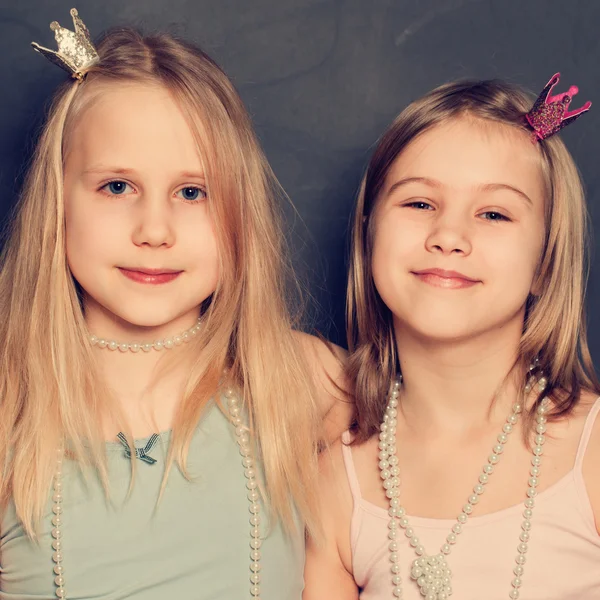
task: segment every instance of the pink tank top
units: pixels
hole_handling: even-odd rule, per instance
[[[600,410],[600,397],[595,403],[586,420],[573,469],[553,485],[538,495],[532,521],[531,537],[519,600],[600,600],[600,536],[596,529],[593,513],[582,476],[582,463],[594,421]],[[452,572],[453,599],[461,600],[505,600],[509,598],[522,521],[523,504],[519,504],[494,513],[470,518],[448,559]],[[343,437],[342,453],[354,503],[350,534],[354,577],[361,589],[360,600],[393,600],[387,535],[389,519],[386,510],[362,498],[350,448],[347,444],[351,438],[347,431]],[[410,517],[411,525],[426,549],[440,548],[455,522],[451,520]],[[401,572],[404,600],[422,600],[417,584],[409,578],[410,565],[416,556],[406,537],[398,536]]]

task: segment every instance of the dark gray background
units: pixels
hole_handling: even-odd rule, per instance
[[[374,142],[397,113],[410,102],[441,83],[460,77],[505,78],[538,92],[556,70],[562,73],[561,91],[576,82],[581,91],[574,104],[579,105],[589,98],[597,103],[591,112],[562,134],[581,169],[596,230],[600,229],[598,153],[600,126],[599,37],[600,1],[594,0],[146,0],[79,0],[75,5],[94,36],[110,26],[131,23],[147,30],[166,29],[201,45],[230,75],[248,106],[271,165],[299,211],[299,219],[287,208],[288,221],[294,225],[295,262],[308,281],[314,326],[339,344],[344,342],[345,260],[349,217],[356,189]],[[29,156],[46,102],[64,74],[31,50],[29,43],[34,40],[54,48],[53,34],[47,27],[53,19],[71,28],[70,8],[75,0],[0,1],[0,217],[5,217],[16,196],[24,162]],[[588,300],[592,353],[600,359],[600,319],[593,314],[600,294],[598,259],[594,258]]]

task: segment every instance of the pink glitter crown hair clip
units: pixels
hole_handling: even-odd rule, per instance
[[[577,86],[571,86],[568,91],[554,96],[549,96],[552,90],[559,81],[561,73],[556,73],[550,80],[538,97],[532,108],[525,116],[526,121],[533,131],[532,135],[533,141],[540,141],[548,138],[589,110],[592,102],[587,102],[578,109],[570,111],[568,109],[573,96],[579,91]]]

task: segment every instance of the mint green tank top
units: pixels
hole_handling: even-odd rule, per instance
[[[157,504],[170,434],[165,432],[150,454],[158,460],[153,466],[137,460],[134,486],[129,497],[130,465],[120,442],[107,444],[111,492],[109,500],[95,478],[84,479],[67,460],[63,466],[63,561],[67,600],[245,600],[250,598],[250,518],[245,477],[233,427],[215,404],[211,402],[200,422],[189,450],[188,465],[192,480],[188,481],[174,465],[163,496]],[[52,557],[51,506],[50,500],[37,542],[32,542],[25,534],[15,515],[14,507],[9,507],[2,518],[0,534],[0,600],[56,600]],[[262,506],[261,600],[300,600],[303,587],[304,541],[302,528],[295,534],[286,534],[280,524],[269,527],[266,512]],[[148,440],[136,440],[136,447],[144,446]]]

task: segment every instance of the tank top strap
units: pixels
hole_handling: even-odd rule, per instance
[[[356,472],[350,444],[352,437],[350,431],[345,431],[342,435],[342,454],[347,477],[355,506],[356,506],[361,499],[361,493],[358,478]]]
[[[585,454],[591,435],[593,427],[597,417],[600,412],[600,396],[594,403],[585,421],[575,461],[575,468],[579,470],[581,469]]]

